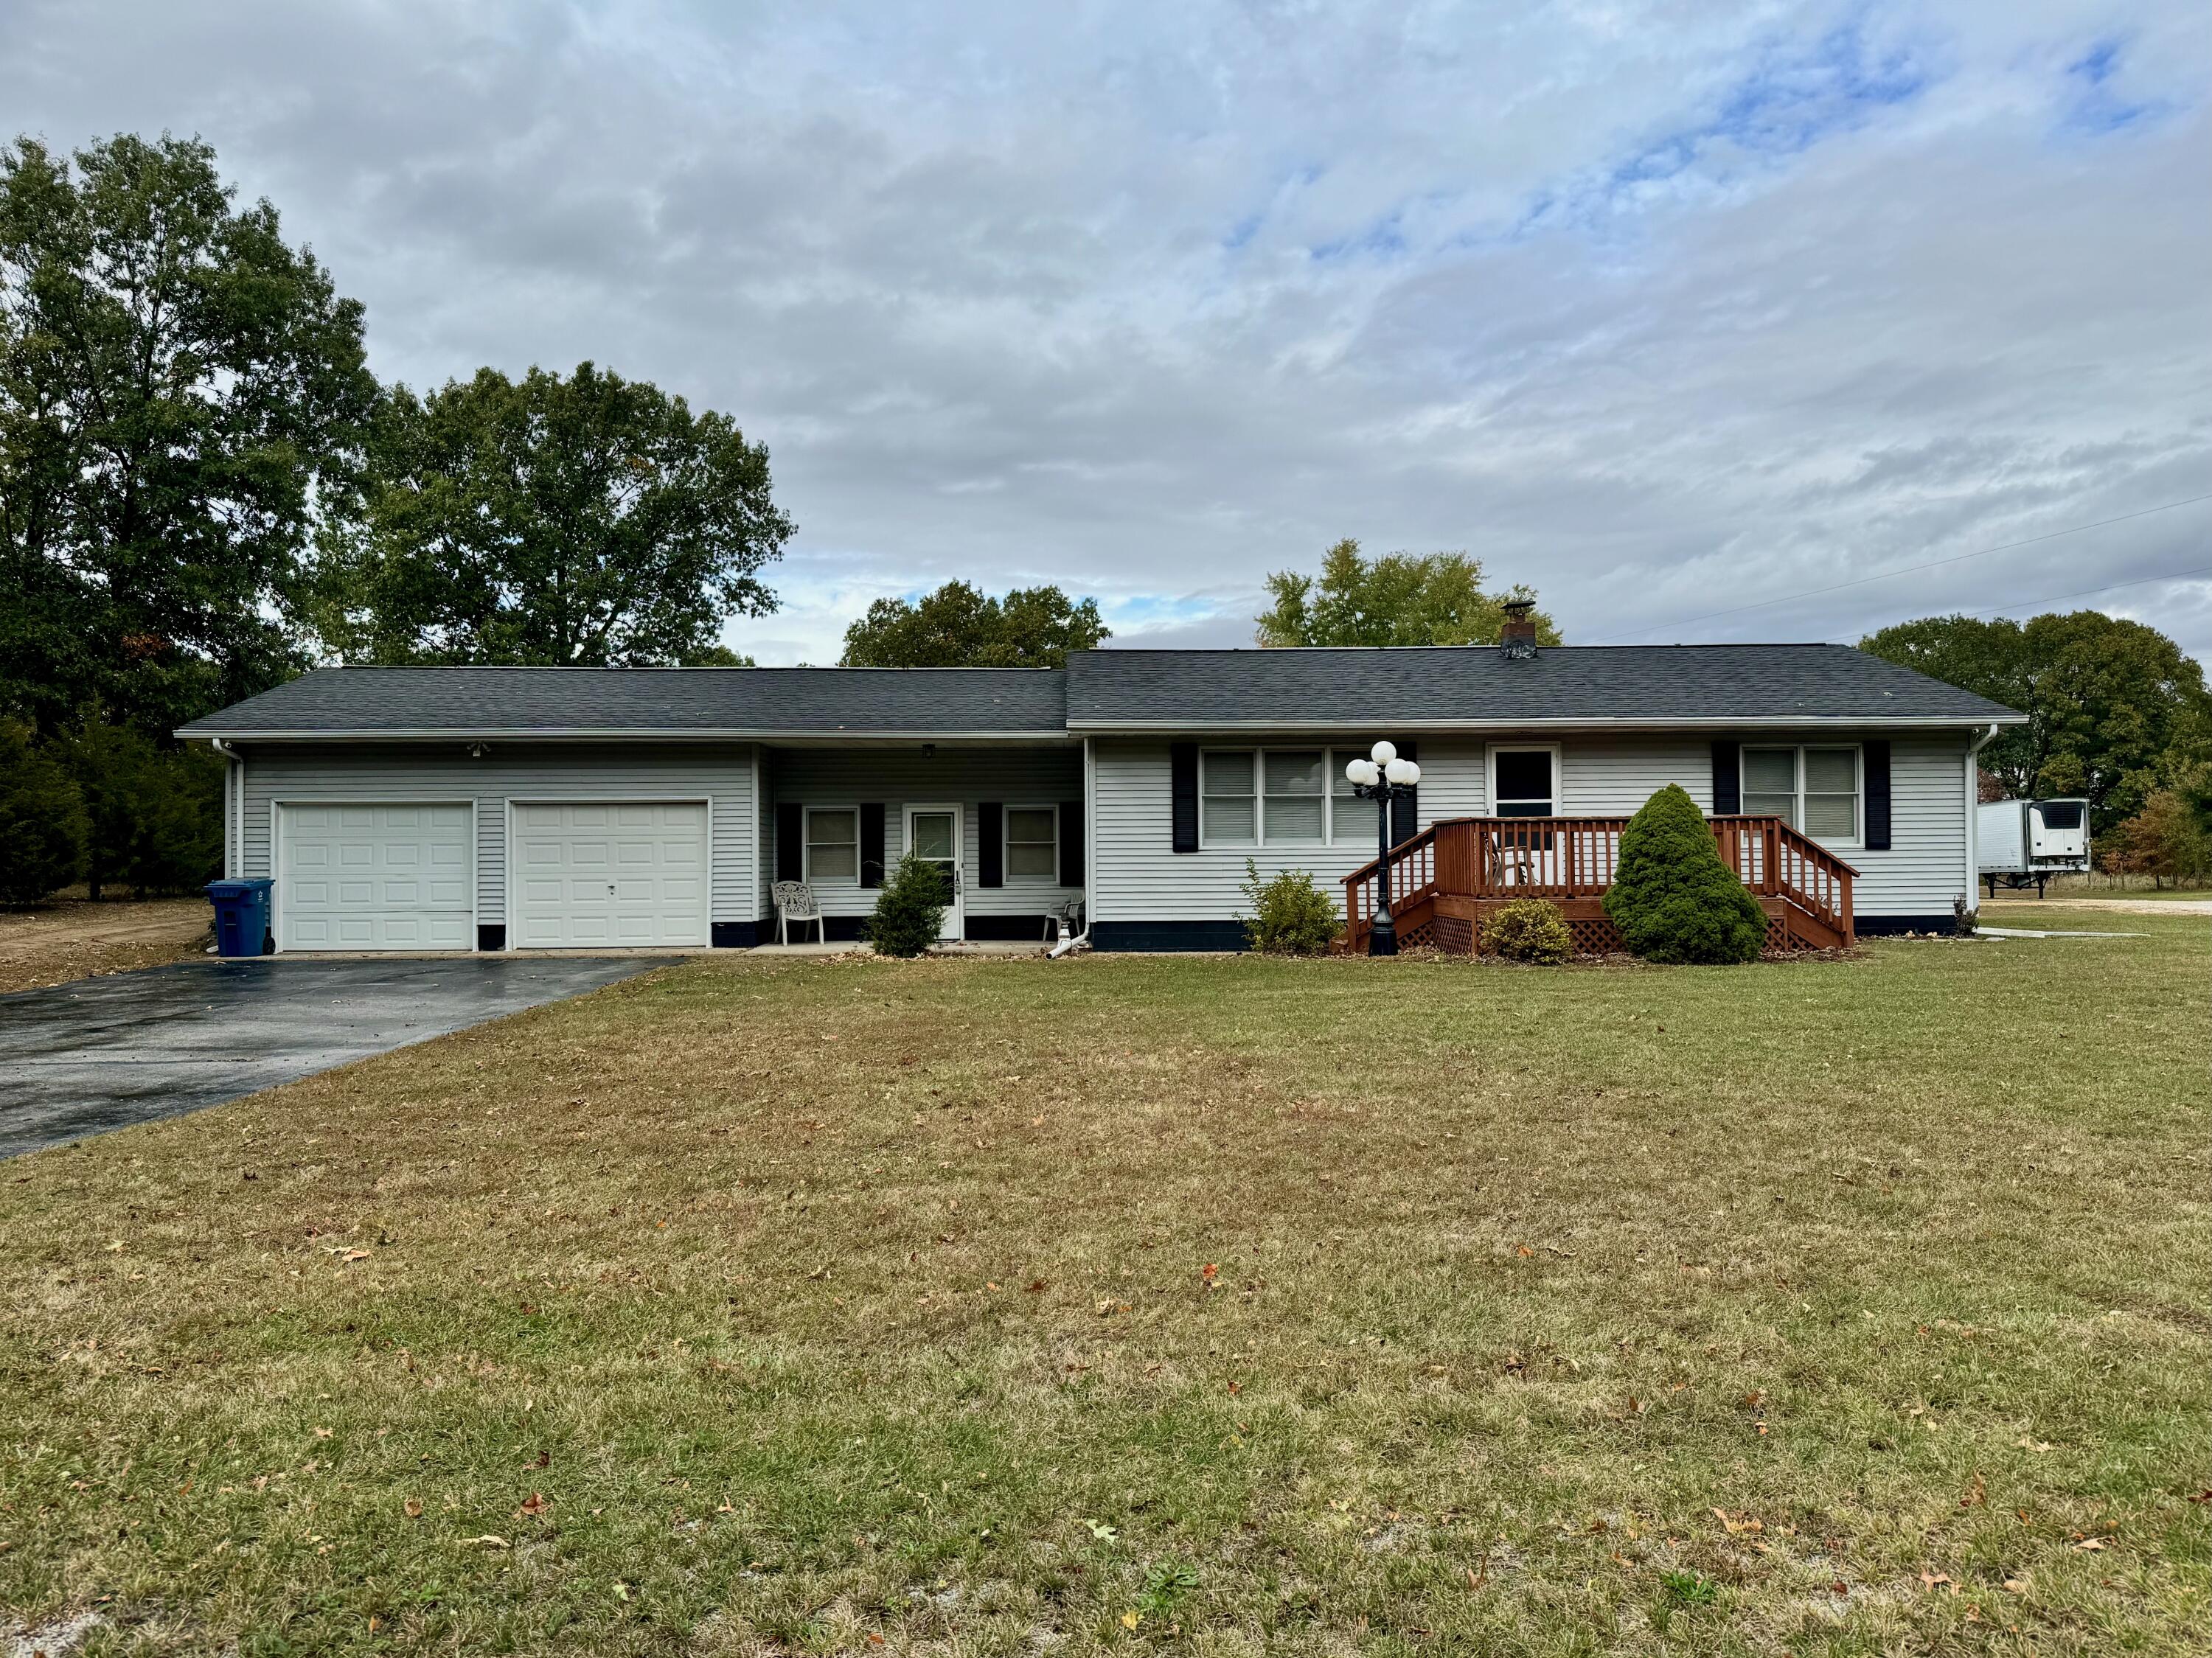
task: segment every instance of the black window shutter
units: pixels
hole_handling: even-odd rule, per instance
[[[863,888],[880,888],[884,878],[885,849],[885,806],[884,803],[862,803],[860,807],[859,835],[860,883]]]
[[[779,803],[775,809],[775,864],[776,881],[804,881],[803,808],[799,803]]]
[[[978,804],[979,835],[978,885],[988,888],[997,888],[1004,885],[1004,858],[1003,843],[1005,810],[1003,803],[988,802]]]
[[[1059,882],[1062,887],[1079,888],[1085,886],[1085,830],[1083,805],[1079,801],[1061,802],[1059,811]]]
[[[1892,844],[1891,743],[1885,739],[1866,741],[1863,745],[1866,823],[1863,844],[1869,850],[1890,850]]]
[[[1393,797],[1391,803],[1391,840],[1394,846],[1410,838],[1419,831],[1418,790],[1417,786],[1402,797]],[[1396,745],[1399,757],[1418,762],[1417,744],[1411,741],[1401,741]]]
[[[1711,744],[1712,764],[1712,811],[1715,816],[1740,815],[1741,809],[1740,744],[1734,741],[1716,739]]]
[[[1196,853],[1199,849],[1198,749],[1194,743],[1170,744],[1171,820],[1172,851],[1177,853]]]

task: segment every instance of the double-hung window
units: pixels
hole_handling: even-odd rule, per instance
[[[858,812],[851,807],[809,809],[806,815],[805,864],[807,881],[817,884],[857,883],[859,875]]]
[[[1324,750],[1268,750],[1263,752],[1263,837],[1268,844],[1324,841],[1327,837],[1328,800],[1323,774],[1328,756]]]
[[[1057,808],[1052,806],[1033,807],[1008,806],[1006,812],[1005,857],[1006,878],[1010,881],[1051,884],[1058,881]]]
[[[1814,839],[1826,842],[1854,842],[1859,839],[1861,821],[1860,750],[1855,746],[1746,746],[1741,752],[1741,809],[1746,815],[1778,817]]]
[[[1358,841],[1369,832],[1371,805],[1352,796],[1350,781],[1341,774],[1345,763],[1366,750],[1316,749],[1206,750],[1200,758],[1201,843],[1212,847],[1325,845],[1333,840]]]
[[[1376,808],[1374,802],[1357,797],[1345,768],[1352,759],[1365,757],[1366,750],[1334,749],[1328,753],[1327,763],[1330,793],[1330,836],[1336,842],[1373,842],[1376,833]]]
[[[1201,838],[1204,844],[1218,846],[1246,846],[1258,843],[1255,754],[1250,750],[1209,750],[1202,756],[1201,803]]]

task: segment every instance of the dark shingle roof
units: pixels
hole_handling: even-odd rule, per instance
[[[2014,721],[2024,717],[1979,696],[1843,645],[1694,645],[1545,647],[1531,659],[1510,659],[1494,647],[1376,649],[1094,651],[1070,658],[1066,714],[1071,729],[1378,726],[1743,723],[1805,721]]]
[[[495,667],[349,667],[319,670],[181,728],[185,737],[337,734],[383,735],[823,734],[1065,734],[1064,673],[1045,670],[776,668],[620,669]]]
[[[184,737],[434,736],[1056,736],[1073,730],[1480,726],[2020,721],[2024,716],[1972,694],[1846,647],[1818,645],[1549,647],[1530,659],[1509,659],[1494,647],[1191,651],[1108,650],[1075,653],[1067,670],[349,668],[319,670],[182,728]]]

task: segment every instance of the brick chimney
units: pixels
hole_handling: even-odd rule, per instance
[[[1500,630],[1500,648],[1503,654],[1513,659],[1530,659],[1536,654],[1537,629],[1531,615],[1534,600],[1523,598],[1513,598],[1504,601],[1504,619]]]

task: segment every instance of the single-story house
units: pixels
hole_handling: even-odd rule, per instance
[[[319,670],[180,729],[227,756],[225,873],[274,878],[272,932],[280,951],[757,945],[775,936],[774,883],[801,880],[817,894],[831,938],[854,937],[888,866],[910,849],[944,862],[955,878],[948,938],[1040,939],[1053,914],[1079,904],[1096,950],[1237,949],[1245,872],[1303,868],[1370,906],[1377,808],[1352,796],[1343,766],[1383,738],[1420,765],[1420,785],[1394,820],[1394,879],[1395,893],[1601,892],[1620,823],[1663,784],[1680,783],[1711,817],[1749,884],[1795,903],[1792,870],[1813,871],[1839,890],[1843,934],[1949,928],[1954,899],[1976,891],[1976,752],[2016,712],[1851,648],[1819,644],[1526,647],[1087,651],[1060,669],[343,667]]]

